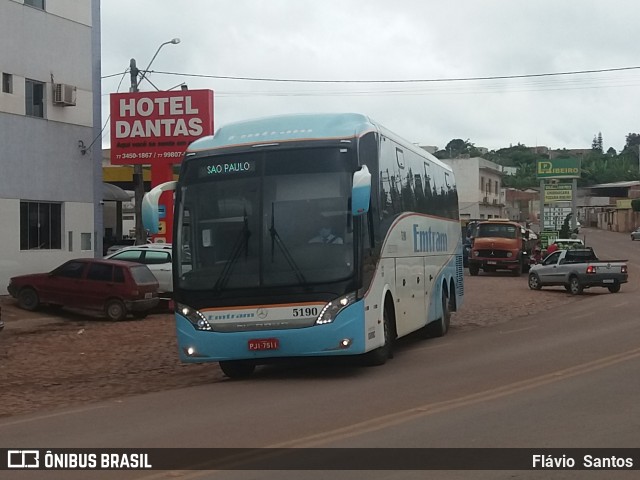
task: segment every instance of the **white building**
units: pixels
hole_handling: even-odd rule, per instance
[[[504,204],[502,185],[501,180],[504,174],[500,165],[480,157],[466,158],[445,159],[441,160],[451,166],[456,179],[459,202],[460,220],[478,219],[501,218],[503,213],[502,208]]]
[[[101,123],[100,96],[100,0],[0,0],[0,37],[3,47],[0,57],[0,166],[0,290],[5,289],[11,275],[47,271],[67,260],[76,257],[92,257],[102,252],[102,184],[100,127]]]

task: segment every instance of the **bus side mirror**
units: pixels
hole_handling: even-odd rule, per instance
[[[360,170],[356,171],[353,175],[352,192],[352,200],[351,204],[353,217],[358,216],[368,213],[371,194],[371,175],[366,165],[363,165]]]
[[[161,184],[155,187],[143,197],[141,209],[142,211],[142,221],[144,229],[149,231],[152,234],[157,234],[159,230],[159,200],[162,193],[166,191],[172,191],[176,189],[177,181],[170,181]]]

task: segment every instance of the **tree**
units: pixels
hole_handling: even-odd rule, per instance
[[[472,157],[480,156],[480,153],[475,147],[469,140],[470,139],[464,140],[457,138],[459,139],[453,139],[446,145],[445,149],[436,152],[435,156],[440,159],[447,158],[452,159],[464,154],[467,154]]]
[[[595,134],[592,143],[592,150],[599,153],[603,153],[603,140],[601,132],[598,132],[597,137]]]

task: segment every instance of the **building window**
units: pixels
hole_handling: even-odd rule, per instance
[[[485,179],[482,175],[481,177],[480,189],[482,193],[483,192],[485,191]]]
[[[27,79],[25,83],[26,114],[26,115],[36,117],[44,118],[44,84],[45,83]]]
[[[92,238],[92,234],[90,233],[81,233],[81,250],[85,251],[89,251],[92,250],[91,240]]]
[[[20,250],[45,249],[53,250],[61,249],[62,229],[62,204],[57,203],[33,202],[23,201],[20,204]]]
[[[30,6],[43,10],[45,9],[45,0],[24,0],[24,4]]]
[[[2,92],[5,93],[9,93],[9,94],[13,93],[13,78],[12,74],[4,73],[2,73]]]
[[[495,183],[495,194],[498,195],[499,191],[499,185],[497,181]]]

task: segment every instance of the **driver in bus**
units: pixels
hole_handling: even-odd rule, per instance
[[[339,244],[343,244],[343,239],[340,237],[332,233],[331,227],[324,227],[319,230],[318,235],[317,235],[310,239],[308,243],[318,243]]]

